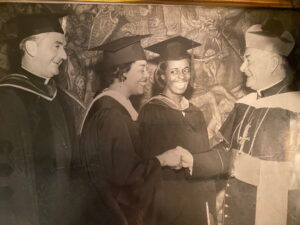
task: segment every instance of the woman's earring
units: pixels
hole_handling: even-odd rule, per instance
[[[121,86],[119,87],[123,87],[124,86],[124,82],[126,79],[126,78],[123,74],[120,78],[120,82],[121,81],[119,85]]]
[[[119,86],[120,88],[124,86],[124,81],[123,78],[119,84]]]

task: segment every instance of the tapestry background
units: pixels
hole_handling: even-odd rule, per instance
[[[173,36],[181,35],[203,44],[192,51],[193,57],[193,82],[194,92],[190,100],[205,113],[210,137],[213,137],[228,113],[232,109],[234,101],[246,94],[248,90],[244,89],[244,78],[239,69],[241,64],[244,44],[243,34],[250,25],[264,21],[267,17],[275,17],[283,21],[287,29],[291,31],[296,38],[300,37],[299,26],[299,15],[296,11],[288,10],[218,7],[188,6],[144,5],[98,4],[48,4],[0,3],[0,26],[19,13],[53,13],[68,12],[68,16],[63,21],[66,31],[68,60],[64,63],[61,74],[58,78],[61,85],[76,97],[83,105],[87,106],[95,94],[103,89],[101,79],[101,64],[102,52],[96,51],[88,51],[88,48],[125,36],[140,34],[153,34],[148,38],[143,40],[142,45],[145,47]],[[0,66],[4,75],[13,66],[16,59],[8,60],[9,56],[14,55],[9,45],[4,42],[0,46]],[[138,109],[142,102],[150,98],[153,94],[153,73],[156,67],[153,59],[156,55],[147,51],[151,76],[145,95],[141,98],[133,99]],[[84,110],[77,104],[74,108],[79,124]],[[297,62],[299,55],[298,45],[293,54],[293,61]],[[294,63],[296,70],[299,63]]]

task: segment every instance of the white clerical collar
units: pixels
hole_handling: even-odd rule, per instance
[[[261,89],[257,90],[257,95],[261,97],[262,96],[262,92],[274,86],[283,81],[283,79],[280,80],[270,85],[268,85],[268,86]]]
[[[47,78],[46,80],[45,78],[44,84],[47,85],[49,83],[50,79],[51,78]]]

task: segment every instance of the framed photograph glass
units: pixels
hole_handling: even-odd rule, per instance
[[[300,28],[299,0],[187,1],[127,1],[0,1],[0,222],[6,225],[218,225],[300,225],[300,94],[299,90]]]

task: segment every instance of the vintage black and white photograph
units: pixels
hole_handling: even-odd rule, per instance
[[[297,8],[262,8],[227,6],[185,5],[183,0],[178,5],[86,2],[45,3],[41,2],[0,2],[0,225],[300,225],[300,14]]]

